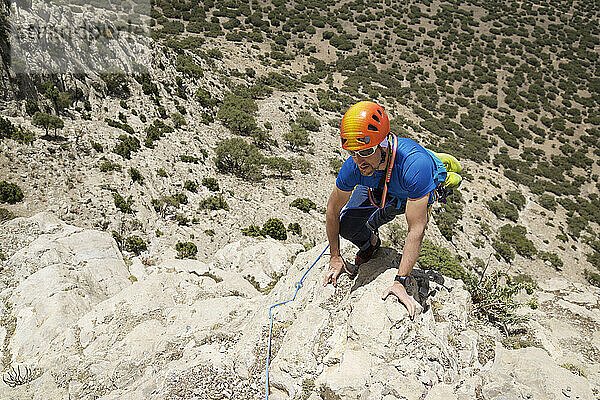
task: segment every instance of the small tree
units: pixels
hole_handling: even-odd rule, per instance
[[[110,67],[105,71],[100,73],[101,79],[105,82],[108,94],[111,96],[120,97],[129,97],[130,93],[129,84],[127,77],[121,69],[117,67]]]
[[[296,150],[302,147],[307,146],[310,144],[308,131],[303,127],[297,124],[293,123],[291,125],[291,131],[284,133],[283,136],[284,139],[292,150]]]
[[[261,168],[263,163],[263,157],[258,148],[240,138],[233,138],[229,139],[225,139],[218,143],[216,150],[216,154],[215,163],[217,167],[221,172],[233,174],[241,178],[251,180],[259,180],[262,176]]]
[[[36,126],[44,129],[45,131],[46,136],[48,135],[48,131],[51,125],[51,115],[43,112],[37,111],[33,116],[32,122],[34,126]]]
[[[278,172],[279,176],[282,178],[285,176],[289,176],[293,168],[291,162],[285,158],[281,157],[270,157],[265,160],[265,165],[271,170]]]
[[[58,129],[62,129],[64,127],[64,123],[62,119],[56,116],[51,115],[50,118],[49,127],[53,129],[55,131],[53,132],[55,137],[57,136],[57,131]]]
[[[143,251],[147,250],[147,246],[143,239],[141,237],[137,236],[130,236],[125,239],[124,245],[124,249],[138,255]]]

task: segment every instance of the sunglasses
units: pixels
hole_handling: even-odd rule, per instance
[[[357,151],[349,150],[347,150],[348,154],[353,157],[355,156],[359,156],[364,158],[372,155],[375,153],[378,146],[374,146],[369,148]]]

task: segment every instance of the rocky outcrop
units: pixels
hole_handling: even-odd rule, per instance
[[[11,237],[10,258],[3,263],[2,318],[3,370],[20,364],[33,370],[32,381],[13,387],[0,384],[0,398],[7,399],[161,399],[260,398],[264,396],[266,350],[269,325],[268,307],[292,296],[297,283],[325,246],[320,245],[308,251],[269,240],[249,240],[229,245],[210,261],[167,259],[153,266],[138,259],[126,263],[109,233],[68,226],[45,212],[28,219],[18,218],[2,225],[3,238]],[[446,278],[443,286],[430,282],[432,290],[412,321],[396,298],[381,299],[381,293],[392,282],[399,255],[391,249],[382,249],[379,257],[361,267],[354,281],[342,275],[337,288],[321,286],[327,256],[322,258],[307,275],[293,302],[273,309],[274,319],[270,369],[270,399],[499,399],[508,398],[554,399],[593,399],[597,394],[599,345],[597,331],[598,293],[565,281],[545,281],[539,293],[540,309],[527,311],[532,316],[528,332],[536,333],[529,347],[512,349],[495,328],[477,323],[470,315],[470,297],[460,282]],[[347,243],[343,243],[344,253],[353,251]],[[263,284],[274,286],[268,295]],[[585,378],[572,365],[580,366]]]

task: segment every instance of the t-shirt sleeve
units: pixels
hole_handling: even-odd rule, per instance
[[[430,157],[426,157],[422,154],[413,154],[405,161],[403,171],[403,178],[409,195],[408,199],[419,199],[435,189],[435,182],[433,176],[433,165]]]
[[[340,190],[348,192],[353,190],[355,186],[359,184],[359,180],[356,174],[354,161],[349,157],[344,163],[341,168],[336,179],[336,185]]]

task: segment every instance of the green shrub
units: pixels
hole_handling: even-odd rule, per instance
[[[104,160],[100,165],[99,168],[101,172],[108,172],[117,170],[121,171],[121,165],[117,164],[119,163],[114,163],[108,160]]]
[[[289,233],[295,234],[299,236],[302,236],[302,229],[299,223],[290,223],[287,229]]]
[[[504,259],[507,263],[513,260],[515,256],[514,250],[512,248],[508,243],[505,243],[497,239],[493,239],[492,246],[496,251],[496,258],[500,259],[500,257]]]
[[[265,236],[269,236],[275,239],[280,240],[287,240],[287,234],[286,229],[283,223],[280,219],[276,218],[269,218],[263,226],[262,231]]]
[[[600,274],[599,274],[595,272],[584,269],[584,276],[587,281],[592,285],[598,287],[600,287]]]
[[[221,194],[217,196],[211,196],[200,201],[199,206],[200,210],[216,210],[223,209],[227,211],[230,209],[227,203],[223,198]]]
[[[320,123],[310,112],[306,111],[300,111],[296,120],[296,123],[305,129],[309,131],[316,132],[320,129]]]
[[[134,183],[137,182],[140,184],[143,184],[144,179],[140,171],[135,168],[131,167],[128,172],[131,178]]]
[[[517,208],[511,203],[503,199],[495,200],[486,201],[486,204],[491,211],[500,219],[506,218],[515,222],[518,220],[519,214]]]
[[[314,202],[307,198],[297,198],[291,202],[289,206],[295,207],[299,209],[304,212],[308,213],[310,210],[314,210],[316,209],[316,205]]]
[[[212,96],[210,92],[205,89],[201,88],[199,88],[196,93],[195,96],[196,99],[202,107],[207,108],[212,108],[217,105],[217,99]]]
[[[91,145],[93,149],[97,152],[102,153],[104,150],[102,145],[101,144],[94,141],[91,141]]]
[[[170,196],[162,196],[158,199],[152,198],[151,200],[151,204],[156,212],[160,213],[164,213],[169,207],[175,208],[179,207],[181,203],[180,200],[187,202],[187,199],[177,195],[172,195]]]
[[[10,211],[4,208],[0,208],[0,222],[2,222],[10,220],[16,218],[16,215]]]
[[[16,184],[5,181],[0,181],[0,203],[5,203],[14,204],[23,200],[24,195],[20,187]]]
[[[131,196],[126,200],[119,194],[117,193],[113,193],[113,198],[115,206],[122,212],[126,214],[132,214],[133,212],[132,206],[133,202],[133,200]]]
[[[290,131],[283,134],[283,139],[287,142],[289,146],[292,150],[296,150],[309,145],[310,144],[309,135],[308,131],[303,127],[292,122]]]
[[[506,224],[499,229],[499,234],[498,239],[502,242],[510,245],[519,255],[530,258],[536,255],[537,251],[532,241],[526,238],[526,227],[518,225],[513,226]]]
[[[183,162],[197,164],[200,162],[200,158],[199,158],[195,156],[184,154],[186,155],[180,155],[180,160]]]
[[[27,99],[25,104],[25,108],[26,112],[29,116],[33,116],[36,112],[40,111],[37,100],[31,99]]]
[[[202,179],[202,185],[206,187],[211,191],[216,192],[218,192],[220,189],[217,179],[213,177],[206,177]]]
[[[464,206],[463,205],[464,201],[459,190],[455,190],[449,198],[447,203],[443,203],[436,214],[435,219],[437,225],[441,233],[445,238],[446,240],[451,241],[456,232],[457,228],[460,228],[459,220],[462,218],[463,210]]]
[[[220,141],[217,145],[215,163],[219,171],[226,173],[230,173],[238,177],[249,180],[258,180],[262,178],[262,174],[261,169],[264,158],[257,147],[247,142],[240,138],[233,138]]]
[[[124,242],[122,235],[118,233],[119,232],[113,230],[112,233],[111,231],[112,236],[116,242],[119,249],[120,250],[122,250],[123,244],[123,240]]]
[[[109,126],[121,129],[122,130],[131,135],[135,134],[135,132],[133,128],[129,125],[127,123],[114,120],[105,117],[105,121]],[[120,115],[124,116],[121,112]],[[127,118],[122,118],[125,119]]]
[[[251,225],[246,228],[242,228],[241,231],[244,236],[255,237],[264,236],[262,231],[260,227],[256,225]]]
[[[100,72],[100,77],[105,83],[108,95],[118,97],[129,97],[130,95],[129,81],[126,75],[120,68],[116,67],[109,67],[106,71]]]
[[[131,159],[131,153],[140,150],[140,141],[136,137],[128,135],[120,135],[118,139],[119,143],[114,147],[113,152],[120,155],[126,159]]]
[[[434,245],[431,241],[425,239],[422,245],[420,254],[417,261],[423,269],[431,269],[436,271],[443,275],[456,279],[460,279],[464,281],[468,281],[468,275],[458,259],[454,257],[448,249]]]
[[[178,259],[182,259],[186,258],[191,259],[195,259],[198,251],[197,247],[194,243],[190,242],[178,242],[175,247],[177,252],[178,252],[177,257]]]
[[[195,193],[197,192],[198,184],[194,181],[190,180],[186,180],[184,184],[184,189],[188,190],[189,191]]]
[[[185,55],[178,55],[176,62],[176,70],[183,73],[185,75],[195,79],[202,78],[204,74],[203,69],[197,64],[195,62],[192,57]]]
[[[520,212],[523,208],[525,204],[525,197],[518,191],[509,191],[507,192],[506,192],[508,199],[508,201],[515,205]]]
[[[12,137],[12,135],[16,132],[16,128],[12,123],[11,121],[2,117],[0,117],[0,139]]]
[[[581,216],[572,216],[567,218],[567,228],[570,235],[575,238],[579,238],[581,232],[587,228],[589,224],[588,218]]]
[[[29,130],[22,127],[15,127],[10,120],[0,117],[0,139],[5,138],[9,138],[23,144],[28,144],[32,143],[35,139],[35,135]],[[48,115],[48,122],[50,125],[50,119],[54,117]]]
[[[189,224],[189,219],[183,214],[177,214],[175,218],[175,221],[181,226],[188,226]]]
[[[253,115],[259,109],[254,99],[246,96],[242,96],[232,93],[228,93],[225,97],[217,113],[217,118],[221,120],[224,126],[231,130],[233,133],[245,136],[249,136],[257,130],[258,126]]]
[[[178,203],[177,206],[179,206],[179,204],[188,204],[188,200],[187,195],[186,195],[183,193],[178,193],[171,195],[171,198]]]
[[[559,258],[557,254],[549,252],[541,251],[539,253],[538,251],[538,256],[541,260],[550,262],[550,263],[557,271],[561,271],[563,267],[563,261]]]
[[[163,177],[167,177],[168,175],[164,169],[165,168],[160,168],[156,170],[157,174],[157,175]]]
[[[180,128],[186,125],[186,121],[184,116],[180,113],[173,113],[171,116],[172,122],[173,120],[174,127],[179,129]]]
[[[266,158],[264,162],[268,169],[278,172],[279,176],[282,178],[286,176],[289,176],[293,168],[291,161],[290,161],[283,157],[270,157]]]
[[[292,168],[296,170],[298,170],[303,174],[307,174],[310,172],[311,164],[308,160],[305,160],[301,158],[293,158],[290,160],[292,163]]]
[[[127,237],[124,243],[124,249],[127,251],[134,253],[138,255],[143,251],[147,250],[147,246],[143,239],[141,237],[137,236],[130,236],[128,237]]]
[[[555,199],[552,195],[547,194],[543,193],[538,199],[539,204],[546,209],[550,211],[556,211],[557,203]]]
[[[154,148],[154,141],[158,140],[166,134],[164,133],[169,133],[174,132],[174,128],[169,125],[165,124],[162,120],[155,119],[151,125],[145,128],[146,137],[144,140],[144,146],[150,148]]]
[[[508,325],[516,324],[525,321],[528,317],[516,314],[517,308],[522,305],[514,300],[514,296],[524,288],[528,294],[533,294],[533,284],[526,282],[518,282],[512,279],[508,274],[500,272],[496,272],[490,275],[481,277],[478,279],[472,279],[467,282],[467,289],[471,296],[474,312],[479,318],[486,319],[491,322],[500,324],[506,330]]]
[[[333,175],[337,176],[343,164],[343,161],[336,157],[331,157],[333,158],[329,158],[329,166]]]

